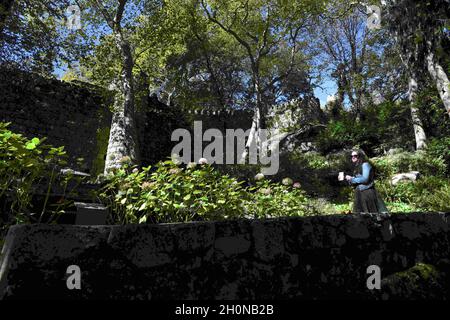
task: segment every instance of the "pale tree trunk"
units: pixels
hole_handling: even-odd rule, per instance
[[[260,129],[264,128],[265,124],[265,118],[266,114],[263,107],[261,89],[259,76],[255,76],[255,81],[254,88],[256,95],[256,103],[255,110],[252,121],[252,124],[249,135],[244,152],[241,156],[240,162],[244,164],[252,145],[255,144],[257,150],[261,145],[261,141],[259,141],[259,133]],[[254,157],[256,155],[250,155]],[[252,161],[249,162],[252,163]]]
[[[257,130],[265,129],[265,121],[267,114],[262,101],[261,85],[260,81],[259,72],[259,70],[256,77],[255,87],[256,95],[256,104],[257,118],[256,116],[257,124]],[[256,135],[257,139],[257,146],[260,147],[259,135]]]
[[[247,142],[244,151],[240,156],[240,160],[239,163],[245,163],[246,159],[249,155],[249,150],[250,152],[252,144],[253,145],[257,145],[255,146],[258,147],[258,131],[261,115],[260,111],[257,107],[255,109],[252,120],[252,126],[251,126]],[[250,163],[253,161],[249,161]]]
[[[106,22],[111,29],[114,37],[115,44],[119,50],[122,61],[122,70],[120,75],[121,97],[116,96],[105,162],[104,174],[108,174],[112,169],[121,167],[123,163],[136,164],[139,162],[139,154],[137,144],[137,136],[135,119],[134,100],[133,75],[132,71],[134,65],[132,53],[130,45],[122,32],[121,23],[127,0],[117,0],[117,9],[113,18],[100,0],[93,0],[93,5],[103,16]]]
[[[400,57],[403,64],[409,75],[409,82],[408,97],[410,105],[411,114],[411,118],[413,126],[415,136],[416,146],[416,150],[421,150],[426,148],[426,140],[427,140],[422,121],[420,118],[418,110],[415,106],[415,103],[417,99],[418,89],[418,83],[417,66],[410,61],[417,61],[417,54],[418,50],[417,45],[414,51],[408,51],[404,53],[400,53]],[[398,44],[399,42],[398,36],[394,36]]]
[[[420,150],[426,148],[426,135],[424,130],[423,125],[418,113],[418,109],[414,105],[417,97],[418,87],[417,79],[412,73],[409,80],[409,89],[408,93],[410,105],[411,115],[414,130],[416,145],[416,150]]]
[[[430,51],[427,55],[426,59],[428,71],[436,85],[438,91],[441,99],[443,103],[449,117],[450,117],[450,83],[446,73],[442,67],[435,58],[433,52]]]
[[[115,108],[112,120],[108,146],[105,163],[105,175],[113,168],[119,168],[125,162],[136,164],[139,160],[139,155],[137,146],[136,131],[136,126],[134,116],[134,99],[133,76],[132,72],[133,64],[133,60],[129,43],[123,37],[120,33],[115,35],[117,45],[121,53],[123,66],[121,77],[121,83],[122,99],[116,98]]]

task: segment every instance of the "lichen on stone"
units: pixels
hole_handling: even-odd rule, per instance
[[[433,265],[422,263],[417,263],[416,265],[406,270],[392,274],[382,280],[381,287],[382,297],[384,300],[391,299],[400,300],[423,299],[441,299],[447,297],[446,291],[449,291],[446,287],[445,275]]]

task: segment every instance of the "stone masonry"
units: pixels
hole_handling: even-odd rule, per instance
[[[16,226],[10,229],[3,249],[0,276],[0,297],[6,299],[29,298],[85,299],[323,299],[333,298],[382,299],[384,290],[369,290],[366,285],[368,265],[380,266],[382,278],[411,267],[420,262],[437,265],[449,259],[450,213],[423,213],[387,216],[365,215],[341,215],[263,220],[238,220],[218,222],[202,222],[150,225],[105,226],[26,225]],[[68,290],[66,286],[66,268],[71,265],[78,265],[81,270],[81,290]]]

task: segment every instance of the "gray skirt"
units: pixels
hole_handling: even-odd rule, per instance
[[[374,187],[373,187],[366,190],[362,190],[362,191],[357,188],[355,188],[354,200],[352,213],[388,213],[386,206],[383,201]]]

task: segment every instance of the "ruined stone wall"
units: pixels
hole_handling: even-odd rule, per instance
[[[111,113],[108,106],[112,103],[112,96],[99,88],[83,83],[68,83],[52,79],[47,79],[34,74],[4,68],[0,68],[0,122],[11,122],[10,129],[29,137],[47,137],[47,143],[57,146],[64,145],[69,157],[69,165],[73,168],[95,174],[102,173],[109,135],[109,130],[111,122]],[[177,142],[171,142],[171,136],[173,131],[178,128],[185,128],[192,131],[193,121],[200,120],[203,124],[203,130],[210,128],[217,128],[224,133],[227,128],[241,128],[245,130],[251,127],[251,113],[246,111],[224,112],[218,113],[205,110],[191,113],[184,111],[178,107],[165,105],[152,97],[145,111],[139,111],[136,118],[139,136],[139,146],[141,155],[142,165],[149,165],[165,159],[171,155],[171,151]]]
[[[141,160],[143,165],[153,164],[161,160],[165,160],[171,156],[171,151],[178,141],[171,141],[172,132],[179,128],[189,130],[193,139],[193,133],[194,121],[201,121],[203,132],[211,128],[219,129],[225,137],[226,129],[241,129],[245,130],[250,129],[252,121],[252,112],[243,110],[217,111],[207,110],[187,111],[177,106],[168,106],[158,101],[156,97],[151,97],[149,104],[149,108],[144,112],[140,112],[137,117],[137,121],[139,129],[139,142],[141,153]],[[203,142],[204,147],[211,142]],[[192,154],[194,143],[192,138]],[[226,152],[225,146],[223,151]]]
[[[108,141],[111,114],[108,109],[108,101],[97,88],[83,84],[68,83],[52,79],[47,79],[34,74],[26,73],[16,70],[12,70],[1,67],[0,72],[0,122],[11,122],[9,128],[13,131],[24,134],[27,138],[38,137],[47,137],[46,144],[51,144],[55,146],[64,146],[69,158],[69,166],[87,172],[101,172]]]
[[[44,298],[181,299],[320,299],[331,298],[388,299],[393,291],[367,289],[367,266],[374,265],[380,266],[382,279],[422,262],[437,266],[448,264],[450,253],[450,213],[425,213],[386,216],[364,215],[342,215],[262,220],[238,220],[218,222],[202,222],[148,225],[100,226],[92,227],[74,226],[20,225],[10,229],[2,253],[3,257],[0,267],[0,298]],[[71,265],[78,265],[81,271],[81,290],[68,290],[66,286],[67,268]]]

